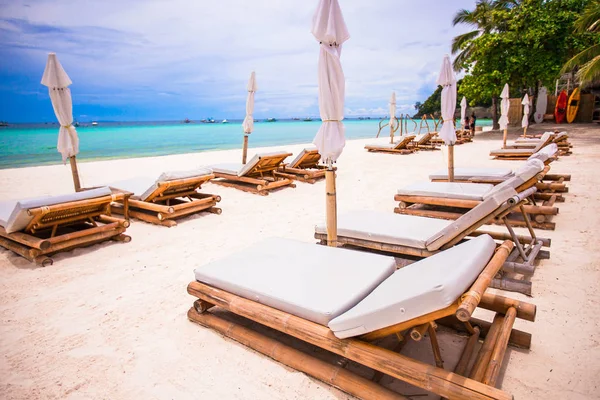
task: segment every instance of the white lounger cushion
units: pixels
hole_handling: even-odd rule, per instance
[[[174,180],[184,179],[204,176],[209,175],[213,173],[212,169],[207,167],[201,167],[195,170],[181,171],[171,171],[162,173],[157,180],[157,182],[162,182]]]
[[[473,167],[468,168],[455,168],[454,173],[455,179],[465,180],[474,178],[485,179],[506,179],[513,176],[513,171],[508,168],[495,168]],[[439,179],[448,179],[448,174],[447,169],[437,171],[429,175],[430,180]]]
[[[368,210],[346,212],[338,216],[337,227],[339,236],[376,242],[404,246],[419,249],[426,249],[427,243],[430,238],[438,236],[440,232],[455,221],[378,211]],[[315,233],[326,234],[327,230],[325,223],[315,226]]]
[[[482,200],[484,195],[492,190],[494,186],[491,184],[467,183],[453,182],[419,182],[407,186],[398,190],[398,194],[409,196],[423,196],[441,198],[459,199],[468,200]]]
[[[277,152],[261,153],[257,154],[245,164],[237,163],[224,163],[211,165],[210,168],[215,172],[230,175],[235,175],[239,177],[243,176],[256,166],[260,160],[261,157],[274,156],[287,156],[288,152],[275,151]]]
[[[405,148],[415,137],[415,135],[407,135],[405,136],[398,136],[393,143],[389,143],[389,138],[381,138],[378,141],[367,144],[364,148],[374,148],[386,150],[389,149],[396,149],[402,142]]]
[[[291,163],[287,165],[291,168],[296,168],[298,163],[299,163],[306,154],[308,152],[313,151],[317,149],[316,146],[311,146],[306,148],[305,148],[300,152],[298,154]]]
[[[558,152],[558,147],[556,143],[552,143],[544,147],[537,152],[531,155],[528,159],[529,160],[537,159],[543,162],[545,162],[552,157]]]
[[[533,159],[529,160],[516,171],[514,176],[495,186],[491,191],[484,195],[484,199],[497,193],[507,188],[517,189],[520,186],[535,176],[545,168],[544,163],[537,159]]]
[[[479,221],[489,216],[503,204],[518,194],[511,188],[505,188],[484,200],[478,205],[454,221],[417,216],[376,211],[355,211],[339,215],[337,225],[338,236],[412,248],[421,250],[436,251],[457,237]],[[325,223],[315,226],[315,232],[321,234],[327,234]]]
[[[209,285],[314,322],[326,326],[330,320],[345,312],[366,297],[370,292],[395,271],[395,258],[370,253],[334,248],[279,238],[271,238],[225,258],[195,269],[195,279]]]
[[[31,209],[65,203],[95,198],[113,194],[109,187],[102,187],[100,188],[92,189],[65,195],[53,196],[49,196],[33,198],[17,201],[17,200],[0,202],[0,225],[4,227],[5,231],[9,233],[17,232],[25,229],[32,220],[33,216],[28,215],[27,211]]]
[[[354,337],[410,320],[450,306],[464,293],[468,290],[492,257],[495,247],[495,241],[488,235],[483,235],[400,269],[382,283],[363,300],[351,309],[329,322],[328,326],[338,338]]]

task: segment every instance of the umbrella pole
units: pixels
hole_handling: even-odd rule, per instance
[[[448,178],[449,182],[453,182],[454,180],[454,144],[450,144],[449,146],[448,144]]]
[[[245,134],[243,140],[243,149],[242,160],[242,164],[246,164],[247,158],[248,139],[248,134]]]
[[[81,186],[78,171],[76,160],[76,156],[70,156],[69,159],[72,172],[73,181],[74,185],[75,191],[78,192],[81,190]]]
[[[523,138],[526,138],[526,135],[527,127],[524,127]]]
[[[503,137],[503,148],[506,148],[507,134],[507,130],[505,127]]]
[[[326,183],[326,207],[327,229],[327,240],[328,246],[337,247],[337,210],[336,187],[335,180],[336,178],[331,159],[327,159],[327,169],[325,173]]]
[[[394,136],[393,119],[390,119],[390,143],[393,144]]]

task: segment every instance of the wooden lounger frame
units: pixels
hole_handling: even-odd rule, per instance
[[[394,148],[382,148],[377,146],[371,145],[365,145],[365,149],[366,149],[370,152],[379,152],[395,154],[411,154],[418,150],[416,147],[411,145],[416,135],[409,135],[407,136],[401,136],[402,140],[399,141]]]
[[[532,150],[532,151],[527,153],[521,152],[516,152],[512,153],[509,151],[503,152],[500,154],[494,154],[494,151],[490,152],[490,156],[497,160],[526,160],[532,155],[537,152]],[[549,136],[542,146],[538,148],[543,148],[549,144],[553,142],[553,136]],[[500,149],[503,150],[518,150],[516,149],[506,148],[508,149]]]
[[[393,199],[399,202],[399,206],[393,210],[397,213],[424,216],[447,219],[456,219],[463,214],[462,210],[469,210],[480,204],[481,200],[469,200],[437,197],[433,196],[415,195],[396,194]],[[553,205],[557,201],[557,196],[550,196],[540,205],[532,204],[524,206],[524,210],[528,215],[534,228],[549,230],[555,230],[555,223],[551,221],[552,217],[558,214],[559,209]],[[547,164],[544,169],[516,189],[517,192],[522,192],[532,187],[536,187],[544,178],[550,168]],[[521,219],[512,219],[511,221],[515,226],[526,227],[527,225],[525,221]],[[540,185],[543,187],[552,188],[552,185]],[[477,181],[470,181],[470,183],[482,183]],[[502,222],[492,221],[494,223],[504,224]],[[455,211],[459,209],[462,211]]]
[[[454,399],[512,399],[511,395],[497,388],[499,374],[509,344],[529,349],[531,338],[530,334],[512,329],[516,317],[534,322],[536,310],[535,305],[484,292],[512,250],[512,243],[506,241],[497,251],[470,289],[453,304],[445,308],[409,321],[375,331],[358,338],[339,339],[327,327],[196,281],[189,283],[187,290],[190,295],[198,298],[188,312],[188,318],[192,321],[212,329],[275,360],[329,384],[356,397],[366,399],[408,399],[402,395],[381,386],[377,383],[384,374],[444,397]],[[336,366],[299,351],[276,340],[208,311],[215,306],[323,349],[342,357]],[[444,371],[436,330],[436,319],[441,324],[452,327],[458,325],[459,329],[471,334],[454,372]],[[428,331],[436,366],[426,364],[398,353],[407,340],[421,340],[424,333]],[[343,368],[350,360],[374,370],[374,376],[370,381]],[[486,322],[480,325],[470,316],[478,306],[496,312],[492,323]],[[399,343],[393,351],[379,345],[379,339],[390,336],[396,337]],[[468,370],[477,342],[484,337],[483,345],[474,358],[473,368]]]
[[[276,175],[276,172],[286,158],[293,153],[284,153],[286,154],[260,156],[257,164],[243,176],[234,175],[218,172],[214,172],[215,178],[210,182],[222,186],[231,187],[248,192],[266,196],[270,191],[287,186],[294,188],[296,187],[292,179]]]
[[[327,167],[319,164],[321,157],[317,149],[313,149],[309,150],[307,149],[295,167],[291,167],[289,164],[285,164],[279,167],[279,168],[275,173],[275,175],[282,177],[307,183],[313,184],[318,180],[324,178]]]
[[[52,265],[53,261],[51,255],[59,252],[87,246],[107,240],[128,242],[132,239],[123,233],[129,225],[129,221],[111,216],[111,202],[116,200],[116,195],[108,195],[100,197],[63,203],[53,205],[29,209],[28,212],[33,218],[26,228],[19,232],[7,233],[4,228],[0,226],[0,246],[12,251],[31,261],[43,266]]]
[[[143,201],[138,199],[129,198],[129,215],[134,218],[147,222],[159,225],[170,227],[177,225],[176,219],[204,211],[207,211],[219,215],[223,211],[215,205],[222,200],[219,195],[200,193],[199,190],[204,183],[208,182],[216,176],[211,174],[201,176],[157,182],[158,187],[153,191],[147,199]],[[123,205],[114,207],[112,210],[118,213],[123,213]]]
[[[415,148],[419,150],[440,150],[440,145],[436,144],[431,141],[438,132],[426,132],[424,136],[417,141],[411,142],[409,148]]]
[[[494,239],[503,241],[511,239],[514,244],[513,250],[498,277],[492,281],[491,287],[531,295],[532,282],[522,279],[511,279],[505,273],[516,273],[531,277],[535,270],[535,260],[540,259],[547,259],[551,256],[548,251],[542,248],[551,246],[551,239],[537,237],[534,231],[529,224],[529,236],[516,234],[506,216],[519,208],[521,211],[527,200],[516,203],[509,201],[504,204],[493,212],[468,227],[438,250],[432,251],[425,249],[345,236],[338,232],[337,241],[340,245],[360,248],[396,256],[401,255],[422,258],[431,256],[456,245],[469,237],[479,236],[483,234],[488,234]],[[508,233],[479,230],[478,228],[496,220],[500,221],[507,227]],[[327,235],[315,232],[314,236],[322,245],[327,245]],[[524,213],[524,219],[529,222],[528,217]]]

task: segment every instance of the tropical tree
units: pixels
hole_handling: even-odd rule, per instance
[[[564,66],[561,72],[567,72],[579,66],[576,76],[580,81],[581,85],[585,87],[596,80],[600,77],[600,43],[598,42],[600,30],[600,0],[593,0],[588,5],[575,23],[575,32],[578,33],[590,32],[595,34],[595,43],[582,51],[569,60]]]

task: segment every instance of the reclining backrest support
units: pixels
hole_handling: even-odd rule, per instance
[[[304,148],[298,155],[287,167],[294,168],[302,168],[304,169],[309,168],[313,168],[317,167],[321,157],[316,148]]]
[[[517,189],[526,182],[535,177],[539,172],[543,171],[544,167],[544,163],[537,159],[533,159],[527,161],[523,166],[516,171],[514,176],[495,186],[490,192],[486,193],[483,197],[485,199],[507,188]]]
[[[540,141],[533,150],[534,153],[539,151],[542,148],[549,144],[549,143],[554,136],[555,135],[551,132],[546,132],[541,136]]]
[[[291,154],[286,152],[282,152],[278,152],[262,153],[256,155],[241,168],[237,175],[240,177],[245,175],[262,172],[272,171],[278,168],[279,165]]]
[[[512,187],[507,187],[489,196],[483,201],[475,207],[460,217],[441,231],[427,240],[426,246],[428,251],[436,251],[459,236],[465,236],[473,229],[474,225],[481,221],[492,217],[495,211],[508,201],[516,202],[520,201],[517,193]]]
[[[545,162],[552,157],[554,157],[558,151],[558,147],[556,143],[552,143],[542,148],[537,152],[531,155],[528,159],[528,161],[530,160],[537,159],[543,162]]]

